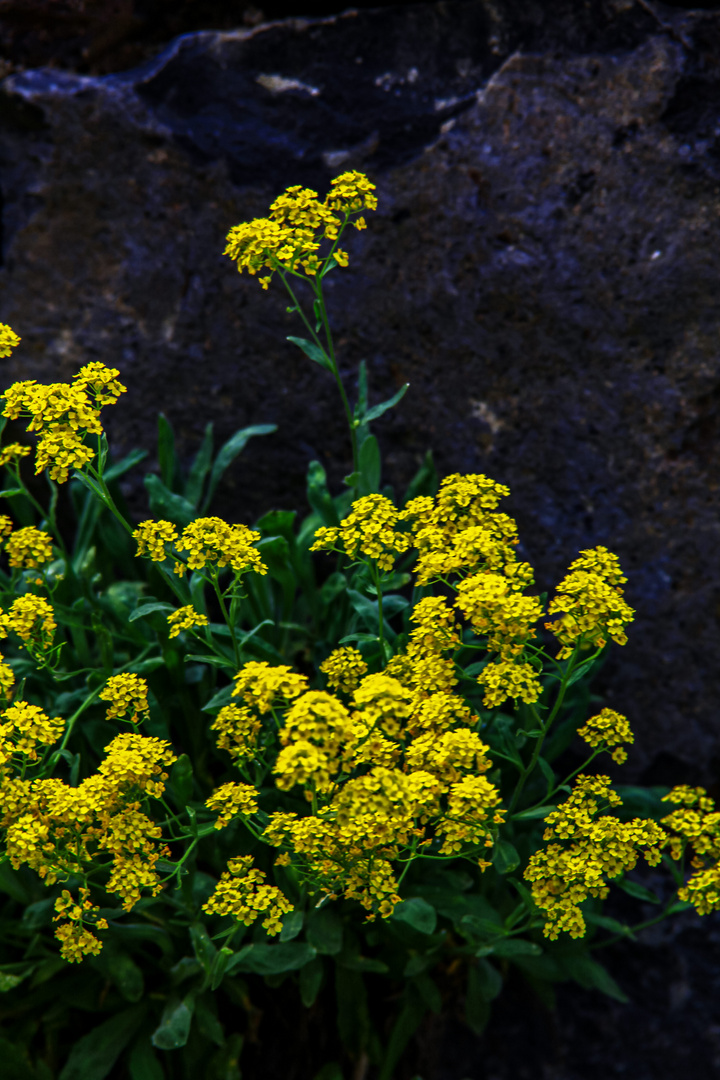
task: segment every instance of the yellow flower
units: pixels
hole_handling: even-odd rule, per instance
[[[52,607],[45,599],[31,594],[27,594],[16,599],[8,612],[0,615],[0,638],[6,637],[9,630],[15,632],[23,641],[43,650],[49,649],[52,645],[56,624]]]
[[[31,447],[22,445],[18,443],[10,443],[0,451],[0,467],[7,466],[12,460],[16,465],[20,458],[26,457],[32,452]]]
[[[347,646],[341,646],[333,651],[324,662],[320,664],[320,669],[327,677],[328,685],[333,689],[351,693],[357,686],[361,677],[367,673],[367,665],[358,649]]]
[[[142,722],[149,716],[148,699],[148,685],[146,680],[134,673],[122,673],[109,678],[106,685],[99,695],[101,700],[111,702],[106,714],[107,720],[128,718],[130,723],[137,724]]]
[[[92,362],[84,366],[73,378],[74,384],[85,390],[89,390],[95,399],[95,405],[98,409],[107,404],[114,404],[122,393],[126,393],[126,388],[118,380],[119,370],[107,367],[100,362]]]
[[[22,339],[6,324],[0,324],[0,357],[7,357],[11,355],[12,349],[16,347]]]
[[[246,704],[254,707],[262,714],[268,713],[275,704],[281,702],[289,702],[307,690],[308,680],[306,676],[294,673],[290,667],[285,665],[271,666],[263,661],[249,661],[234,678],[235,686],[231,696],[240,696]]]
[[[235,816],[248,816],[257,812],[258,808],[256,789],[248,784],[229,782],[216,789],[208,799],[205,804],[208,808],[219,812],[219,816],[215,824],[216,830],[225,827]]]
[[[350,512],[337,529],[321,528],[315,533],[316,539],[310,551],[327,549],[343,551],[353,559],[358,559],[363,555],[376,562],[380,570],[388,571],[392,570],[396,556],[408,550],[410,543],[409,536],[396,528],[402,517],[387,497],[373,493],[353,501]]]
[[[189,552],[188,567],[193,570],[201,569],[208,565],[216,565],[221,568],[229,565],[236,574],[242,574],[252,570],[264,575],[267,570],[254,544],[260,539],[260,534],[242,525],[229,525],[217,516],[197,519],[184,528],[181,537],[176,543],[177,550]]]
[[[209,914],[228,915],[246,926],[250,926],[263,915],[262,926],[272,937],[282,930],[282,916],[293,910],[292,905],[278,888],[266,884],[266,875],[261,871],[252,867],[252,856],[229,859],[227,872],[223,873],[212,896],[203,906],[203,910]]]
[[[506,576],[490,572],[481,572],[464,579],[458,584],[456,605],[470,622],[478,633],[487,635],[487,647],[489,651],[499,652],[502,657],[509,658],[521,652],[526,642],[537,635],[532,625],[542,616],[542,606],[537,598],[523,596],[514,590],[510,580]]]
[[[0,719],[0,731],[3,743],[13,752],[21,753],[30,761],[37,760],[37,745],[51,746],[58,740],[65,726],[65,721],[59,717],[50,719],[40,707],[26,702],[18,702],[5,709]]]
[[[167,621],[170,627],[169,636],[171,638],[178,636],[181,631],[194,629],[194,627],[208,626],[208,618],[203,614],[197,612],[192,604],[181,607],[167,617]]]
[[[12,533],[6,542],[5,547],[9,557],[9,566],[15,568],[36,568],[41,566],[52,559],[52,539],[49,534],[34,527],[30,526],[19,529]]]
[[[177,538],[177,530],[171,522],[163,520],[158,521],[146,520],[137,527],[132,534],[137,544],[136,558],[147,554],[153,562],[162,562],[167,557],[166,544],[173,544]]]
[[[487,708],[498,706],[510,697],[516,700],[520,699],[529,705],[538,700],[542,692],[542,687],[537,672],[529,663],[520,663],[505,659],[487,664],[477,678],[478,684],[485,687],[483,703]]]
[[[221,709],[210,729],[220,732],[217,742],[219,748],[227,750],[236,761],[241,761],[246,758],[254,756],[257,744],[257,736],[261,729],[261,721],[245,706],[238,706],[234,704],[229,704]]]
[[[549,614],[562,613],[559,619],[546,625],[556,636],[563,646],[557,658],[568,658],[576,646],[602,648],[606,643],[607,636],[620,645],[627,643],[625,628],[634,618],[634,610],[625,602],[620,584],[627,579],[621,573],[617,557],[603,547],[583,551],[571,565],[568,573],[558,586],[556,594],[548,608]]]
[[[608,708],[604,708],[599,714],[590,718],[583,727],[579,728],[577,733],[590,747],[600,747],[606,750],[615,747],[611,754],[614,761],[620,765],[627,760],[627,753],[621,743],[634,743],[634,737],[626,717]]]

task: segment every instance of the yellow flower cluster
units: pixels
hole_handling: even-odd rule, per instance
[[[359,560],[363,557],[376,562],[380,570],[391,571],[397,556],[410,548],[410,537],[398,528],[403,516],[387,497],[375,493],[359,498],[353,502],[350,513],[344,518],[339,527],[320,527],[315,534],[316,539],[310,550],[332,550],[344,552],[351,558]]]
[[[264,916],[261,924],[270,936],[277,935],[282,928],[282,916],[293,910],[292,905],[277,887],[266,884],[266,875],[261,871],[252,867],[252,857],[246,856],[229,860],[227,872],[223,873],[212,896],[203,906],[203,910],[210,914],[229,915],[246,926],[252,925],[260,916]]]
[[[6,466],[11,462],[16,465],[19,463],[19,459],[23,458],[31,454],[31,447],[22,445],[18,443],[11,443],[0,450],[0,467]]]
[[[666,844],[672,858],[677,861],[682,857],[689,844],[693,853],[691,864],[694,871],[685,885],[678,890],[679,899],[691,902],[701,916],[720,909],[720,812],[716,811],[714,800],[708,797],[704,787],[692,788],[684,785],[673,788],[662,800],[676,805],[677,809],[661,820],[667,832]]]
[[[262,726],[259,718],[247,707],[231,704],[221,708],[210,729],[219,732],[217,743],[219,748],[227,750],[236,762],[241,763],[244,759],[255,756],[257,745],[257,738]]]
[[[536,636],[533,626],[544,612],[538,598],[524,596],[515,591],[513,581],[500,574],[487,571],[472,575],[458,584],[456,605],[478,634],[486,634],[488,651],[499,652],[502,657],[508,659],[522,651],[527,640]]]
[[[215,823],[215,828],[220,829],[226,826],[235,816],[248,816],[258,812],[257,791],[251,785],[229,782],[216,789],[205,804],[210,810],[217,811],[219,815]]]
[[[246,704],[255,707],[260,714],[267,714],[275,704],[289,702],[307,690],[308,684],[307,677],[294,673],[290,667],[285,665],[272,666],[263,661],[259,662],[252,661],[245,664],[241,671],[234,678],[235,685],[231,696],[240,696]]]
[[[352,215],[367,209],[376,210],[378,200],[372,193],[376,188],[364,174],[351,170],[331,180],[331,190],[321,203],[316,192],[298,185],[290,187],[270,205],[269,218],[259,218],[233,227],[228,234],[224,253],[236,262],[240,273],[246,268],[252,276],[264,267],[271,272],[259,281],[266,290],[276,269],[297,273],[301,267],[307,276],[315,276],[322,266],[322,260],[317,254],[323,240],[336,241],[342,229]],[[339,266],[348,266],[348,255],[339,248],[332,253]],[[353,223],[357,229],[365,228],[364,218],[360,217]]]
[[[5,766],[11,759],[14,753],[22,754],[29,762],[37,760],[37,745],[52,746],[62,734],[65,723],[61,717],[49,718],[39,706],[22,701],[14,703],[4,710],[0,717],[0,767]]]
[[[61,383],[41,385],[32,380],[15,383],[2,395],[6,403],[2,415],[14,420],[22,415],[31,418],[26,430],[38,434],[36,457],[36,474],[48,468],[50,478],[60,483],[67,481],[70,468],[81,469],[95,457],[95,452],[83,443],[86,435],[102,435],[103,429],[100,420],[100,410],[104,404],[113,404],[125,389],[117,380],[119,372],[100,363],[92,363],[83,367],[75,376],[72,384]]]
[[[326,675],[328,684],[331,689],[351,693],[357,686],[360,680],[367,672],[367,665],[358,649],[348,646],[341,646],[333,651],[324,662],[320,663],[320,671]]]
[[[99,955],[103,945],[83,924],[88,921],[98,929],[108,929],[107,919],[99,917],[99,908],[89,900],[89,889],[80,887],[80,897],[76,900],[66,888],[55,901],[54,908],[56,913],[53,922],[65,917],[68,921],[57,928],[55,934],[61,945],[61,956],[69,962],[80,962],[88,955]]]
[[[174,572],[182,577],[187,569],[200,570],[207,566],[230,567],[237,576],[252,570],[263,575],[268,572],[255,546],[261,535],[244,525],[231,525],[219,518],[212,516],[195,520],[185,527],[179,537],[176,527],[170,522],[148,520],[141,523],[132,533],[137,545],[136,557],[147,555],[153,562],[162,562],[168,555],[167,545],[175,545],[177,552],[188,552],[187,563],[176,559]]]
[[[604,708],[600,713],[592,717],[576,732],[590,747],[600,747],[605,750],[615,747],[611,754],[612,759],[619,764],[623,764],[627,759],[627,752],[621,744],[625,743],[632,744],[635,739],[626,717],[608,708]]]
[[[500,706],[507,698],[520,699],[529,705],[535,702],[541,697],[542,687],[537,671],[531,664],[526,662],[515,662],[508,660],[489,662],[477,677],[478,684],[485,687],[483,702],[486,708]]]
[[[52,559],[52,540],[49,534],[34,527],[28,526],[17,530],[11,534],[5,543],[5,548],[9,558],[9,567],[14,568],[37,568]]]
[[[347,760],[355,741],[352,719],[346,708],[334,696],[322,691],[309,691],[298,698],[286,714],[280,737],[282,747],[273,770],[278,788],[287,791],[297,784],[309,786],[311,792],[326,792],[332,790],[334,778]]]
[[[31,594],[25,594],[14,601],[7,613],[0,614],[0,639],[7,637],[8,632],[14,632],[25,643],[41,652],[48,650],[52,645],[55,631],[57,628],[52,607],[45,599]]]
[[[584,550],[570,566],[568,574],[558,586],[556,594],[548,608],[549,614],[562,613],[560,618],[545,626],[555,634],[562,646],[557,658],[569,657],[576,646],[602,648],[609,637],[618,644],[626,644],[625,627],[634,619],[634,611],[624,600],[621,585],[626,580],[620,569],[617,557],[600,545],[595,549]]]
[[[173,638],[179,635],[181,631],[209,625],[207,616],[196,611],[192,604],[181,607],[167,617],[167,621],[170,628],[168,637]]]
[[[104,888],[120,897],[124,910],[131,911],[145,887],[154,895],[161,889],[156,862],[170,851],[159,844],[162,830],[141,810],[141,801],[149,796],[161,797],[168,774],[164,769],[176,760],[167,742],[133,733],[116,736],[110,744],[97,772],[73,787],[58,779],[26,780],[12,777],[0,766],[0,823],[6,831],[6,849],[13,867],[30,866],[48,885],[101,868],[110,872]],[[80,960],[84,954],[99,952],[99,942],[83,925],[84,919],[102,930],[103,924],[84,891],[76,904],[66,890],[56,903],[57,917],[69,920],[55,931],[67,959]],[[58,736],[60,721],[51,721],[23,703],[6,711],[5,716],[12,713],[14,726],[42,742]]]
[[[532,898],[545,915],[544,935],[554,941],[562,931],[575,938],[584,936],[586,925],[580,906],[588,897],[605,898],[609,892],[607,881],[621,876],[634,868],[641,850],[649,865],[658,865],[665,836],[663,829],[652,820],[638,819],[625,823],[605,811],[608,807],[621,805],[622,799],[612,789],[609,777],[580,775],[569,798],[546,818],[545,841],[558,840],[564,843],[551,843],[531,856],[523,877],[532,883]]]
[[[8,704],[13,695],[13,688],[15,684],[15,676],[13,670],[8,664],[4,662],[4,659],[0,653],[0,703]]]
[[[110,720],[115,719],[126,720],[135,725],[143,722],[149,716],[148,697],[148,685],[146,680],[134,673],[123,673],[110,677],[99,695],[100,699],[111,703],[106,712],[106,718]]]
[[[0,357],[9,357],[15,347],[19,344],[22,339],[13,331],[9,325],[0,323]]]

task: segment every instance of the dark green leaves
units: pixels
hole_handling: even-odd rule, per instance
[[[168,1050],[178,1049],[186,1044],[190,1032],[195,1002],[194,990],[181,1000],[177,998],[171,998],[165,1007],[160,1024],[152,1035],[152,1044],[159,1049]]]
[[[143,1019],[145,1011],[142,1005],[123,1011],[108,1019],[79,1040],[74,1046],[65,1065],[60,1074],[59,1080],[104,1080],[113,1067],[120,1054],[133,1037]]]
[[[303,352],[309,358],[331,373],[335,373],[331,359],[323,349],[317,345],[305,339],[293,336],[287,336],[286,340],[298,346]]]
[[[393,912],[392,919],[406,923],[422,934],[430,935],[434,932],[437,921],[436,910],[426,901],[419,897],[414,897],[397,904]]]

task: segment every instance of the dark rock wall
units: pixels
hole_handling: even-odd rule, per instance
[[[526,556],[536,565],[539,588],[550,589],[580,548],[603,543],[618,553],[629,577],[628,599],[638,612],[628,647],[617,649],[598,682],[608,704],[628,714],[638,737],[625,777],[713,782],[716,770],[720,595],[719,552],[720,292],[720,16],[711,12],[680,12],[641,0],[536,2],[478,0],[356,12],[322,20],[296,20],[239,31],[188,34],[141,68],[101,78],[48,69],[15,72],[0,91],[0,182],[3,216],[0,317],[24,337],[0,380],[65,378],[93,358],[119,367],[130,391],[106,416],[117,446],[153,445],[156,412],[162,407],[177,428],[182,454],[191,455],[210,419],[221,437],[249,422],[277,422],[278,434],[253,444],[222,491],[217,511],[246,522],[272,505],[302,506],[306,461],[320,456],[337,487],[349,463],[346,435],[331,383],[284,340],[298,330],[278,285],[266,293],[221,255],[229,226],[258,215],[290,183],[310,184],[322,192],[342,169],[360,167],[377,183],[380,204],[366,231],[349,237],[350,267],[328,278],[328,297],[346,377],[366,358],[376,401],[410,380],[407,399],[380,428],[388,480],[401,488],[431,445],[441,471],[482,471],[510,485]]]

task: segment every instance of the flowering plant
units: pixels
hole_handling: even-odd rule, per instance
[[[52,993],[68,1003],[87,986],[102,1021],[73,1043],[60,1077],[103,1078],[121,1056],[131,1080],[192,1075],[235,1077],[242,1039],[253,1030],[257,985],[294,984],[305,1008],[335,988],[339,1038],[318,1076],[341,1077],[343,1056],[389,1080],[426,1010],[440,1010],[446,973],[464,971],[466,1022],[480,1032],[511,965],[540,989],[565,978],[623,997],[593,950],[638,930],[601,913],[611,881],[645,902],[660,902],[632,873],[639,861],[667,867],[673,888],[654,921],[693,904],[701,914],[720,907],[720,816],[703,790],[680,787],[666,793],[619,788],[593,765],[603,753],[621,765],[634,738],[627,719],[611,708],[591,709],[588,684],[610,641],[623,645],[632,616],[618,559],[602,545],[579,553],[549,601],[533,593],[533,567],[519,558],[516,522],[501,509],[509,489],[481,474],[436,478],[429,457],[401,501],[381,485],[380,453],[369,426],[404,395],[370,408],[364,367],[354,410],[339,372],[323,292],[324,277],[349,259],[338,245],[349,223],[360,229],[377,203],[368,177],[352,171],[335,179],[326,198],[295,186],[274,202],[267,217],[231,229],[226,251],[241,270],[279,275],[310,338],[289,338],[335,378],[349,427],[353,465],[343,493],[332,497],[319,462],[308,468],[309,517],[272,509],[251,528],[207,514],[220,477],[251,437],[271,433],[270,424],[239,431],[214,458],[211,426],[185,478],[180,472],[167,419],[159,422],[160,474],[146,477],[152,518],[128,522],[117,481],[145,457],[138,451],[113,464],[100,413],[125,391],[118,370],[90,362],[67,384],[16,383],[4,392],[3,422],[24,419],[35,443],[9,442],[0,453],[9,480],[0,530],[7,565],[0,575],[0,636],[7,644],[0,665],[0,889],[5,897],[0,988],[31,1013]],[[57,1052],[31,1051],[27,1031],[16,1052],[36,1076],[56,1076]],[[386,981],[397,1003],[389,1023],[379,1015],[366,988]],[[50,501],[42,506],[24,473],[34,449],[36,474],[46,474]],[[60,527],[57,511],[60,487],[68,484],[75,528]],[[576,734],[586,747],[586,761],[563,770],[563,753]],[[2,326],[0,352],[6,356],[20,339]],[[305,314],[297,282],[312,289],[312,316]]]

